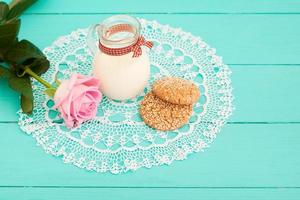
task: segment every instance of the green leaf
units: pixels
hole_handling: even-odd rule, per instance
[[[7,18],[7,21],[11,20],[16,19],[28,8],[38,0],[13,0],[9,5],[10,10],[9,11],[6,18]]]
[[[17,43],[6,53],[4,58],[9,62],[15,64],[16,68],[15,70],[20,72],[21,71],[22,71],[25,66],[27,66],[34,72],[38,75],[40,75],[46,72],[49,68],[50,64],[46,57],[43,55],[42,51],[33,44],[30,42],[26,40],[22,40]]]
[[[48,88],[43,92],[48,95],[48,96],[53,98],[55,94],[56,90],[56,88]]]
[[[33,109],[33,101],[34,99],[31,84],[29,76],[25,76],[20,78],[14,75],[13,75],[9,77],[8,82],[9,86],[14,90],[20,93],[21,95],[21,107],[24,113],[31,114]]]
[[[0,48],[5,48],[3,49],[8,50],[9,48],[10,47],[16,43],[20,28],[21,22],[20,20],[17,20],[12,22],[0,25]]]
[[[30,99],[33,99],[32,89],[29,76],[19,77],[18,77],[14,75],[14,76],[9,77],[8,82],[10,88],[16,91],[22,95]]]
[[[17,42],[17,37],[19,32],[20,26],[20,20],[18,20],[11,23],[4,24],[0,25],[0,62],[4,60],[4,56],[9,49]]]
[[[33,110],[33,99],[29,98],[25,97],[27,96],[21,95],[21,100],[20,104],[21,102],[21,107],[23,111],[24,112],[28,114],[31,114]]]
[[[14,75],[9,77],[8,82],[9,86],[14,90],[20,93],[21,95],[21,107],[24,113],[31,114],[33,109],[33,101],[34,99],[31,84],[29,76],[25,76],[20,78]]]
[[[28,59],[37,58],[45,58],[42,52],[33,44],[29,41],[27,40],[21,40],[12,47],[5,55],[5,60],[6,60],[12,63],[22,64],[26,62]]]
[[[1,23],[1,22],[5,21],[7,15],[9,11],[9,9],[8,5],[4,2],[0,2],[0,25]]]

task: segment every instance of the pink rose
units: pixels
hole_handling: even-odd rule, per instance
[[[85,77],[79,74],[73,74],[69,80],[63,81],[57,89],[54,96],[55,107],[59,110],[66,124],[67,128],[71,128],[79,125],[84,121],[92,119],[96,116],[97,112],[97,108],[102,99],[102,95],[98,88],[99,88],[99,80],[93,77]]]

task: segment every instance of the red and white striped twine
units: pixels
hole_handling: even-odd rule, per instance
[[[103,53],[114,56],[119,56],[127,54],[131,52],[133,52],[133,57],[140,57],[138,56],[142,55],[142,51],[141,46],[145,46],[151,49],[153,47],[153,43],[150,41],[146,41],[144,37],[142,36],[140,36],[137,41],[137,42],[126,47],[118,48],[110,48],[105,46],[99,41],[99,48]],[[119,25],[115,25],[108,29],[105,33],[105,37],[112,35],[119,32],[129,32],[134,33],[134,30],[132,26],[128,24],[117,24]]]

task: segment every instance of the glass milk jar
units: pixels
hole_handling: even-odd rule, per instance
[[[140,33],[141,26],[138,20],[133,17],[125,15],[117,15],[106,19],[101,23],[90,28],[88,36],[88,45],[94,55],[93,66],[93,75],[100,80],[100,89],[103,94],[112,99],[117,100],[124,100],[133,98],[143,91],[149,79],[150,73],[150,64],[148,54],[148,48],[152,48],[152,42],[146,41]],[[93,38],[96,35],[98,39],[97,44]]]

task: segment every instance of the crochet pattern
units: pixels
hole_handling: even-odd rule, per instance
[[[189,153],[201,151],[212,142],[234,109],[232,103],[233,99],[229,67],[223,63],[221,58],[215,55],[215,49],[211,48],[201,39],[179,29],[173,28],[167,25],[162,25],[154,21],[140,20],[142,27],[142,34],[147,40],[153,41],[154,46],[149,53],[151,64],[151,78],[143,93],[134,99],[123,101],[115,101],[104,97],[98,109],[97,118],[83,123],[79,128],[67,129],[58,112],[53,108],[54,102],[43,93],[44,87],[33,79],[34,101],[34,110],[32,115],[27,115],[19,111],[19,124],[22,130],[34,137],[47,153],[62,157],[65,163],[71,163],[79,167],[100,172],[110,172],[116,174],[144,167],[150,168],[154,166],[171,163],[175,160],[184,160]],[[139,114],[139,105],[145,94],[149,91],[153,82],[164,76],[175,76],[191,80],[199,87],[201,95],[198,102],[194,106],[194,110],[188,124],[177,130],[167,132],[157,131],[145,125]],[[92,66],[91,65],[93,58],[86,45],[87,29],[79,29],[66,36],[62,36],[49,47],[45,48],[44,52],[51,63],[51,67],[42,77],[53,84],[56,77],[61,80],[69,78],[71,74],[76,72],[85,75],[90,75]]]

